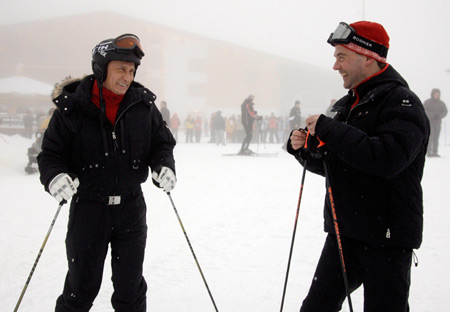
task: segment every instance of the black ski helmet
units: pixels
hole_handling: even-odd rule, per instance
[[[140,63],[140,61],[145,54],[142,49],[139,38],[133,34],[124,34],[115,38],[103,40],[92,49],[92,68],[96,79],[101,83],[107,78],[107,66],[110,61],[115,60],[134,62],[136,71]]]

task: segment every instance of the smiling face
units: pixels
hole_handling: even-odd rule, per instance
[[[369,77],[368,67],[369,61],[372,63],[371,59],[366,56],[357,53],[346,48],[341,45],[336,45],[334,55],[336,59],[334,64],[333,69],[338,71],[342,77],[344,82],[344,88],[348,89],[352,89],[354,88],[367,78]]]
[[[103,84],[104,87],[109,90],[118,95],[122,95],[125,94],[134,78],[135,69],[135,65],[133,62],[119,61],[115,60],[108,63],[107,72],[107,77]]]

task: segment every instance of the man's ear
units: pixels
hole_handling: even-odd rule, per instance
[[[365,66],[370,73],[374,74],[380,70],[380,66],[379,66],[377,61],[373,58],[369,57],[366,57]]]
[[[370,66],[371,65],[374,63],[376,63],[376,60],[370,57],[366,56],[366,64]]]

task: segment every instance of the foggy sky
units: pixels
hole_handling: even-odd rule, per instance
[[[428,97],[432,88],[441,88],[443,101],[450,102],[450,74],[445,71],[450,68],[450,43],[447,39],[450,22],[448,18],[450,4],[449,0],[348,0],[338,1],[326,0],[314,3],[298,0],[192,0],[188,1],[178,0],[147,0],[125,1],[108,0],[92,1],[88,0],[66,1],[45,0],[39,1],[19,0],[17,1],[5,1],[0,12],[0,24],[13,24],[19,22],[94,11],[107,10],[129,15],[214,38],[219,39],[308,63],[332,70],[334,49],[326,43],[327,38],[341,20],[350,23],[363,19],[378,22],[384,25],[391,39],[388,60],[404,77],[422,100]]]

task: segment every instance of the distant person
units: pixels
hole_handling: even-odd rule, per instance
[[[336,99],[331,99],[330,104],[327,109],[325,115],[328,117],[334,118],[332,117],[334,117],[336,113],[333,108],[336,102]]]
[[[303,130],[293,130],[288,143],[288,151],[309,171],[325,177],[327,188],[324,209],[324,229],[327,234],[308,294],[302,303],[301,312],[340,311],[346,297],[346,290],[350,293],[362,286],[364,287],[364,311],[405,312],[410,311],[408,301],[410,288],[413,251],[421,246],[423,231],[423,199],[421,182],[424,168],[429,132],[429,123],[420,99],[410,90],[406,81],[386,60],[389,47],[389,37],[382,24],[360,21],[349,25],[341,22],[327,40],[334,48],[335,61],[333,67],[343,79],[343,86],[350,91],[336,103],[339,109],[334,119],[321,114],[309,116],[305,121],[309,133],[306,147],[307,133]],[[348,288],[345,287],[343,271],[347,276]],[[319,145],[319,138],[324,144]]]
[[[240,114],[236,117],[235,130],[236,131],[234,131],[236,143],[242,143],[245,137],[245,133],[244,128],[242,123],[242,119]]]
[[[217,113],[218,112],[215,112],[211,113],[209,125],[210,141],[209,139],[208,143],[214,143],[216,138],[215,134],[215,130],[214,123],[215,117]]]
[[[213,120],[213,124],[215,136],[215,141],[216,145],[221,145],[225,146],[226,145],[225,140],[225,131],[226,125],[224,117],[222,115],[221,111],[217,111],[217,112]]]
[[[259,119],[258,118],[254,127],[255,132],[255,136],[253,136],[252,141],[253,142],[261,143],[265,144],[267,142],[267,138],[269,133],[269,127],[268,129],[269,123],[269,116],[262,117],[262,115]]]
[[[261,120],[263,117],[258,116],[254,108],[255,103],[253,102],[254,98],[254,95],[249,95],[244,101],[241,105],[241,121],[244,128],[245,133],[245,137],[242,144],[241,148],[238,154],[243,155],[250,155],[255,153],[249,149],[249,148],[253,135],[254,120]]]
[[[431,129],[430,134],[430,139],[428,147],[427,156],[430,157],[441,157],[438,153],[439,138],[441,130],[441,124],[442,120],[447,114],[447,109],[446,105],[440,98],[441,94],[439,89],[433,89],[431,92],[431,98],[426,100],[424,103],[425,110],[430,122]]]
[[[177,113],[174,113],[170,121],[170,127],[173,135],[176,141],[178,141],[178,132],[181,122],[179,118]]]
[[[143,276],[143,266],[147,236],[146,205],[141,186],[147,179],[151,168],[154,184],[168,192],[172,191],[176,184],[174,153],[175,141],[154,102],[157,96],[133,79],[144,55],[139,38],[132,34],[125,34],[118,37],[101,41],[92,51],[92,67],[94,74],[78,79],[67,79],[55,87],[53,101],[57,107],[53,114],[43,138],[42,150],[38,157],[40,179],[46,190],[60,203],[71,200],[67,235],[65,239],[68,270],[63,290],[56,302],[55,312],[89,311],[101,287],[106,257],[109,249],[111,254],[112,282],[115,290],[111,298],[112,310],[119,312],[146,312],[147,284]]]
[[[170,122],[170,112],[168,108],[167,107],[167,102],[165,101],[161,101],[160,106],[160,111],[163,119],[170,128],[171,123]]]
[[[185,120],[186,136],[186,143],[193,143],[194,141],[194,134],[195,120],[191,117],[190,113]]]
[[[301,101],[297,100],[294,105],[291,109],[290,111],[289,118],[290,126],[291,130],[295,129],[299,129],[301,126],[301,113],[300,102]]]
[[[290,133],[293,129],[290,128],[290,124],[289,117],[287,116],[280,116],[279,121],[279,137],[281,142],[287,142]],[[284,144],[280,147],[283,148],[285,151],[286,149],[286,143],[282,143]]]
[[[207,137],[210,135],[210,131],[209,127],[208,118],[203,118],[203,124],[202,128],[203,134],[206,138]]]
[[[51,108],[47,113],[49,114],[40,116],[37,122],[38,128],[36,134],[36,138],[32,145],[28,150],[27,155],[29,160],[27,165],[25,168],[26,173],[33,173],[38,170],[37,163],[37,155],[41,152],[41,148],[43,137],[55,108]]]
[[[40,132],[43,134],[47,128],[50,120],[52,116],[55,109],[56,108],[52,108],[48,111],[47,115],[44,115],[39,118],[37,122],[38,126],[38,132]]]
[[[234,115],[230,116],[232,117],[227,118],[226,123],[226,141],[229,143],[235,143],[236,133],[235,135],[236,123],[236,116]]]
[[[199,116],[197,116],[195,120],[194,131],[195,142],[198,143],[200,143],[201,139],[203,124],[202,118]]]
[[[273,114],[275,113],[271,113],[271,115],[268,119],[267,130],[268,128],[269,136],[269,143],[279,143],[278,129],[279,127],[279,119]]]

